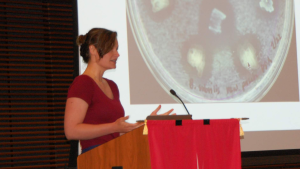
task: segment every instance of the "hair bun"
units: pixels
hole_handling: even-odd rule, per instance
[[[86,35],[79,35],[77,38],[76,42],[78,46],[82,45],[85,41],[86,39]]]

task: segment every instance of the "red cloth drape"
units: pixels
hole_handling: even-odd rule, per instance
[[[152,169],[241,169],[241,156],[239,130],[239,122],[235,119],[217,120],[211,119],[209,125],[204,125],[203,120],[182,120],[182,125],[176,126],[175,124],[175,120],[148,120],[147,124],[148,128],[148,135]]]

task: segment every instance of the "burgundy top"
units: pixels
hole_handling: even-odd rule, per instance
[[[75,97],[80,98],[86,102],[89,106],[83,123],[90,124],[98,124],[111,123],[115,121],[119,118],[124,116],[124,110],[120,102],[119,97],[119,93],[117,85],[111,80],[105,79],[108,83],[112,91],[114,99],[109,99],[92,78],[86,75],[81,75],[76,77],[73,82],[69,88],[68,94],[67,98]],[[83,150],[84,149],[95,145],[99,145],[109,141],[119,136],[119,133],[113,133],[107,135],[96,138],[89,140],[81,140],[80,142]]]

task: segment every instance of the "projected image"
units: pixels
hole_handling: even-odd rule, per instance
[[[269,92],[282,70],[289,52],[292,39],[295,35],[294,30],[294,9],[292,0],[230,0],[226,1],[212,0],[150,0],[146,1],[134,0],[127,0],[127,10],[130,29],[133,35],[136,44],[145,63],[159,85],[168,93],[170,89],[174,89],[185,101],[193,103],[200,102],[246,102],[259,101]],[[288,88],[298,97],[298,87]],[[129,57],[134,54],[129,49]],[[296,73],[293,79],[299,79]],[[130,67],[137,63],[130,62]],[[297,57],[293,55],[288,57]]]

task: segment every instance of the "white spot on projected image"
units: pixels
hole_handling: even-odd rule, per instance
[[[261,0],[259,4],[261,8],[262,8],[269,12],[273,12],[274,11],[273,2],[272,0]]]
[[[221,25],[222,21],[226,18],[226,15],[220,11],[218,9],[214,8],[211,15],[210,20],[210,22],[209,29],[216,33],[220,33],[222,32],[221,27]]]
[[[202,50],[200,49],[202,48],[191,48],[191,50],[190,48],[188,52],[188,56],[187,58],[188,62],[192,67],[196,68],[197,72],[198,72],[198,76],[201,77],[203,72],[203,70],[205,66],[205,56]]]
[[[152,7],[152,11],[155,12],[161,11],[162,10],[166,8],[166,6],[167,8],[169,4],[169,0],[151,0]]]

